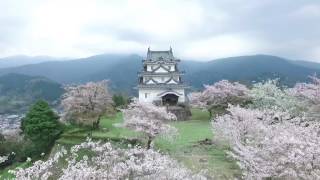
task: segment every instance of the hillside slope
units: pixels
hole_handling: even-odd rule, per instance
[[[312,62],[308,61],[296,60],[291,62],[297,65],[309,68],[318,69],[320,69],[320,63]]]
[[[64,91],[60,84],[46,78],[37,76],[38,77],[18,74],[8,74],[0,77],[0,113],[13,113],[18,112],[25,111],[29,105],[35,102],[36,100],[43,99],[47,101],[51,104],[58,100]]]
[[[202,66],[195,71],[190,73],[186,73],[186,80],[191,83],[193,87],[198,88],[205,84],[210,84],[214,82],[218,81],[222,79],[227,79],[233,81],[239,81],[246,84],[250,84],[253,82],[259,82],[268,79],[280,78],[280,82],[284,85],[290,86],[294,85],[298,81],[308,81],[308,76],[320,71],[320,69],[317,69],[303,66],[296,64],[289,60],[274,56],[262,55],[256,55],[254,56],[245,56],[226,58],[210,61],[211,62],[202,63]]]

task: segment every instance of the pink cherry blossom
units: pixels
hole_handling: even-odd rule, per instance
[[[227,80],[222,80],[212,85],[205,85],[205,89],[201,92],[195,92],[190,94],[189,97],[190,102],[191,106],[201,108],[205,108],[209,110],[210,114],[212,113],[211,110],[218,107],[227,108],[228,104],[241,104],[247,101],[248,99],[248,88],[244,85],[241,84],[237,82],[232,83]]]
[[[268,178],[291,179],[320,179],[320,132],[318,123],[298,124],[294,122],[304,121],[297,117],[289,120],[284,118],[281,122],[279,119],[281,112],[278,113],[270,111],[252,110],[232,106],[228,109],[229,114],[218,117],[213,120],[212,124],[215,134],[215,139],[220,141],[225,140],[230,144],[231,150],[230,155],[237,159],[241,168],[244,170],[244,175],[245,179],[261,179]]]
[[[12,172],[16,175],[16,179],[20,180],[43,179],[41,180],[54,179],[64,180],[79,179],[87,180],[92,179],[158,179],[162,180],[169,179],[175,179],[180,180],[187,179],[193,179],[202,180],[207,178],[200,174],[194,173],[184,167],[176,161],[165,155],[151,149],[136,147],[125,149],[114,147],[109,143],[94,142],[89,139],[87,141],[79,145],[72,146],[69,152],[63,148],[47,161],[37,161],[30,167]],[[78,152],[83,150],[90,151],[93,156],[84,155],[80,157]],[[66,161],[66,165],[64,167],[61,161]]]
[[[147,148],[150,148],[150,144],[153,139],[158,135],[164,135],[168,136],[176,134],[178,131],[167,123],[171,121],[176,120],[176,116],[173,114],[167,111],[165,107],[157,106],[151,103],[140,102],[135,99],[129,106],[128,108],[123,110],[124,120],[124,126],[135,131],[141,132],[145,134],[148,138]]]
[[[113,103],[111,95],[107,88],[107,81],[102,81],[98,82],[89,82],[85,84],[76,86],[68,86],[65,88],[66,92],[63,96],[63,98],[61,103],[64,109],[64,120],[69,120],[71,119],[76,121],[81,124],[91,125],[96,124],[99,119],[105,112],[108,106],[109,106]]]

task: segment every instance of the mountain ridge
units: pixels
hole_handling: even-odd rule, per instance
[[[66,60],[66,58],[59,58],[47,56],[34,56],[18,55],[14,55],[16,56],[11,56],[0,58],[0,69],[3,68],[8,68],[21,66],[31,64],[36,64],[44,62],[56,61],[61,60]]]
[[[205,62],[203,61],[182,60],[179,66],[179,70],[184,70],[187,72],[183,78],[185,82],[192,86],[192,90],[202,89],[203,84],[211,84],[222,79],[227,79],[233,81],[239,81],[246,84],[250,84],[253,82],[257,82],[272,78],[279,78],[284,85],[291,86],[298,81],[307,81],[309,75],[320,72],[320,68],[313,68],[312,66],[275,56],[269,55],[252,55],[248,56],[242,56],[223,58]],[[133,88],[137,83],[137,73],[142,67],[142,61],[143,57],[135,54],[126,55],[116,54],[102,54],[90,57],[64,61],[53,61],[15,67],[0,69],[0,75],[11,73],[17,73],[35,76],[44,76],[62,84],[79,83],[83,83],[89,81],[96,81],[106,79],[110,79],[110,87],[114,90],[127,92],[129,94],[136,94]]]

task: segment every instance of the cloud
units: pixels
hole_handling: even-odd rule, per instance
[[[148,46],[154,49],[168,49],[170,45],[174,48],[176,55],[182,58],[189,59],[209,60],[215,58],[251,54],[272,54],[290,58],[320,61],[320,56],[317,49],[320,42],[320,26],[319,22],[320,18],[320,2],[314,1],[305,1],[277,0],[244,2],[243,0],[178,0],[174,1],[168,0],[112,0],[108,1],[100,0],[57,0],[53,1],[45,0],[1,0],[0,5],[0,56],[5,56],[18,54],[78,57],[88,56],[101,53],[138,53],[144,56]]]
[[[257,52],[259,47],[259,43],[249,37],[246,37],[246,35],[238,34],[224,34],[222,35],[214,36],[196,41],[189,44],[185,47],[185,54],[180,56],[185,56],[185,58],[200,59],[210,59],[226,57],[226,53],[230,56],[235,56],[251,54]]]
[[[293,13],[293,15],[298,17],[305,18],[314,18],[312,19],[320,18],[320,4],[308,4],[303,6]]]

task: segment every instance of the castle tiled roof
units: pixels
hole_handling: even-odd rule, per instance
[[[178,68],[178,63],[181,61],[173,56],[172,47],[167,51],[152,51],[148,47],[147,58],[143,62],[143,70],[138,73],[139,81],[138,88],[149,89],[167,89],[175,88],[184,89],[189,87],[184,84],[181,77],[185,72],[180,72]],[[161,77],[161,81],[160,78],[158,78]]]
[[[176,94],[174,95],[179,96],[183,95],[175,91],[171,90],[166,90],[168,91],[165,91],[161,93],[160,93],[156,95],[161,97],[164,96],[168,94]]]
[[[176,59],[174,57],[172,51],[171,47],[170,50],[166,51],[151,51],[149,47],[148,49],[147,58],[146,60],[153,61],[171,61]]]
[[[184,84],[147,84],[149,85],[143,84],[138,84],[138,86],[136,88],[140,89],[139,88],[155,89],[164,89],[171,90],[171,88],[188,88],[190,87]]]

